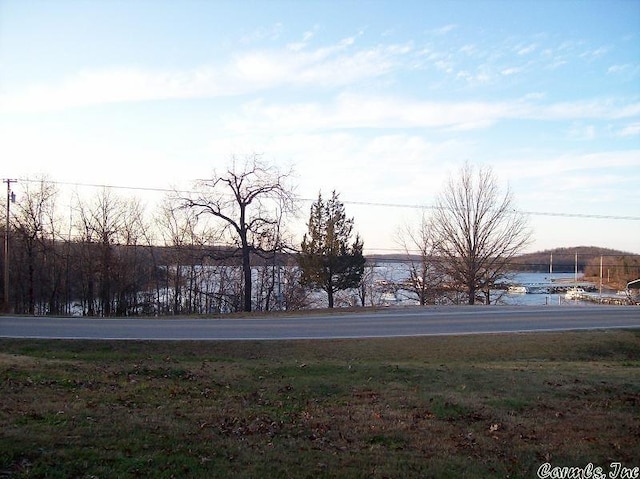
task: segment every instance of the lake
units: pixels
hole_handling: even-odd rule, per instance
[[[499,304],[516,305],[533,305],[562,304],[567,302],[563,293],[557,294],[529,294],[519,293],[511,294],[506,291],[496,291],[492,295],[492,301],[501,294]],[[575,273],[519,273],[511,273],[507,281],[511,284],[518,284],[522,285],[533,284],[569,283],[575,280]],[[407,263],[389,263],[375,268],[374,278],[378,280],[383,280],[400,283],[409,276]],[[408,299],[412,295],[404,293],[400,290],[395,293],[387,293],[383,295],[380,301],[386,304],[401,305],[409,305],[416,304],[416,300]],[[579,273],[577,278],[580,282],[583,275]]]

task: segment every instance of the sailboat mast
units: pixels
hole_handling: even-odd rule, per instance
[[[599,294],[600,298],[602,296],[603,278],[603,257],[601,254],[600,259],[600,277]]]

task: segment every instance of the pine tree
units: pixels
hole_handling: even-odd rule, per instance
[[[363,255],[363,243],[357,234],[354,241],[350,244],[353,227],[353,219],[346,216],[344,205],[339,199],[338,194],[334,191],[330,199],[324,202],[320,192],[317,201],[312,204],[308,226],[308,233],[304,236],[298,261],[300,267],[302,271],[301,284],[316,289],[324,290],[327,294],[330,309],[334,307],[334,292],[359,287],[364,271],[365,259]]]

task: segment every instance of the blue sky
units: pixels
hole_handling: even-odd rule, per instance
[[[225,167],[231,155],[258,153],[284,168],[293,166],[299,197],[315,198],[319,192],[339,191],[369,251],[398,248],[393,236],[401,224],[415,220],[420,209],[379,205],[431,205],[447,179],[465,162],[492,167],[502,186],[511,188],[518,208],[531,213],[532,251],[561,246],[596,245],[640,253],[640,1],[354,1],[214,1],[0,0],[0,176],[17,178],[45,175],[56,181],[152,188],[188,187],[191,181]],[[303,232],[309,204],[304,204],[294,232]]]

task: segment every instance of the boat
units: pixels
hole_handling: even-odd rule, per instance
[[[382,294],[380,299],[382,304],[387,306],[391,304],[397,304],[400,302],[396,294],[392,292],[386,292]]]
[[[548,294],[550,293],[550,289],[547,285],[539,284],[535,284],[533,285],[529,285],[527,288],[527,292],[531,294]]]
[[[569,300],[580,299],[584,294],[585,296],[586,292],[584,289],[577,287],[576,287],[568,289],[565,295],[565,298]]]
[[[508,287],[508,293],[511,294],[525,294],[528,292],[526,287],[521,285],[513,285]]]

